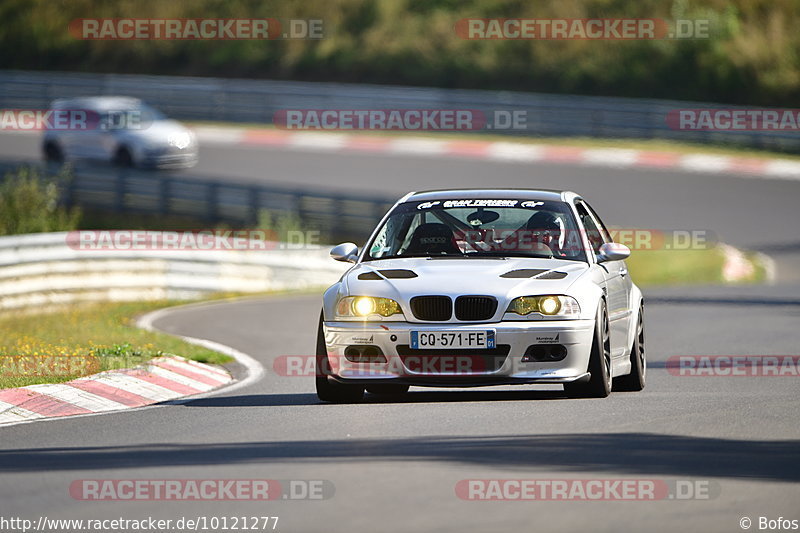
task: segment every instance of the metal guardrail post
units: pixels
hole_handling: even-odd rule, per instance
[[[248,201],[249,199],[249,213],[247,216],[248,221],[252,224],[257,224],[259,216],[260,208],[260,188],[254,185],[250,187]]]
[[[168,215],[170,212],[170,198],[172,186],[172,180],[168,177],[161,176],[159,183],[159,190],[158,209],[161,215]]]
[[[219,221],[219,187],[220,187],[219,183],[213,182],[207,183],[206,206],[206,214],[205,218],[209,221],[214,223]]]
[[[125,203],[126,181],[128,170],[124,169],[116,173],[115,177],[114,192],[114,207],[117,212],[121,213],[125,211]]]

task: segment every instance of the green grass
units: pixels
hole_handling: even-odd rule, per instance
[[[723,277],[724,253],[717,247],[708,249],[676,250],[634,250],[626,262],[634,282],[641,287],[664,285],[687,285],[709,283],[721,283],[725,282]],[[764,281],[766,277],[766,269],[755,254],[746,254],[747,258],[754,264],[754,276],[741,282],[754,283]]]
[[[180,303],[176,302],[152,302],[92,304],[44,314],[19,314],[0,316],[0,389],[34,384],[63,382],[100,371],[135,366],[160,355],[175,354],[201,362],[220,364],[232,361],[230,357],[183,341],[170,335],[142,330],[135,326],[135,317],[149,311]],[[45,361],[53,355],[59,363],[70,361],[65,366],[37,368],[32,373],[20,371],[20,360],[14,357],[22,357],[22,362]]]
[[[634,250],[626,262],[634,282],[640,286],[712,283],[718,283],[722,281],[722,270],[724,263],[724,256],[717,248],[708,250]]]

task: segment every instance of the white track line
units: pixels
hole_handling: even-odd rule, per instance
[[[174,399],[181,396],[181,394],[153,383],[142,380],[130,375],[116,373],[112,374],[101,375],[91,380],[125,391],[138,395],[155,402],[161,402]]]
[[[295,149],[306,149],[314,151],[335,151],[344,148],[349,139],[349,135],[341,134],[309,133],[296,133],[290,136],[288,146]]]
[[[245,130],[240,128],[231,128],[207,126],[196,126],[192,128],[200,142],[204,143],[226,145],[233,145],[240,144],[243,140],[245,136]]]
[[[587,149],[582,154],[582,159],[584,164],[615,167],[628,167],[634,165],[638,162],[639,154],[638,150],[622,149],[605,148],[601,149]]]
[[[699,154],[686,155],[680,158],[677,166],[688,171],[716,173],[728,171],[732,163],[732,159],[728,157],[722,156]]]
[[[786,179],[792,179],[796,180],[800,179],[800,162],[789,160],[774,160],[767,163],[763,173],[763,177]]]
[[[189,387],[199,392],[205,392],[214,388],[214,385],[209,385],[185,376],[176,372],[171,371],[161,366],[155,365],[149,365],[145,368],[147,372],[155,376],[163,378],[175,383]]]
[[[228,375],[209,370],[198,365],[192,365],[185,362],[169,358],[166,358],[150,361],[151,364],[157,364],[163,368],[170,367],[174,369],[180,369],[207,377],[207,378],[216,382],[217,386],[230,382],[233,379]]]
[[[37,419],[44,418],[44,415],[31,411],[9,403],[0,401],[0,424],[12,425]]]
[[[255,359],[249,355],[223,344],[213,341],[200,338],[170,334],[192,344],[200,346],[230,356],[245,368],[246,372],[244,379],[232,383],[228,385],[210,392],[192,396],[184,400],[174,400],[178,404],[197,398],[201,398],[218,394],[224,392],[230,392],[254,384],[264,376],[264,367]],[[221,305],[226,302],[201,302],[157,310],[143,315],[137,322],[137,326],[148,331],[161,331],[154,327],[153,323],[170,312],[174,310],[190,307],[203,307],[215,305]]]
[[[124,409],[129,407],[123,404],[82,390],[65,384],[41,384],[24,387],[24,388],[38,393],[43,394],[81,408],[94,412],[100,412]]]
[[[429,156],[436,156],[446,154],[447,142],[443,141],[410,138],[408,139],[397,139],[390,141],[387,146],[387,152],[395,154],[409,154]]]
[[[544,160],[545,155],[545,147],[538,145],[532,145],[519,143],[503,142],[494,142],[490,144],[486,153],[488,159],[500,161],[531,162]]]

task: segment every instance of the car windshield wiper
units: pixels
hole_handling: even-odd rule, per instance
[[[486,258],[507,258],[511,257],[532,258],[541,258],[552,259],[553,255],[539,255],[527,253],[501,252],[499,253],[491,252],[473,252],[465,254],[465,257]]]
[[[461,258],[466,257],[462,254],[403,254],[401,255],[395,255],[379,257],[375,257],[368,259],[371,260],[397,259],[416,258]]]

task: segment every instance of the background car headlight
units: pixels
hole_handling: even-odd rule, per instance
[[[362,296],[353,296],[340,299],[336,308],[336,314],[337,318],[354,319],[352,318],[364,319],[370,316],[379,315],[383,317],[390,317],[398,314],[402,315],[402,311],[398,303],[392,299],[376,297]]]
[[[183,149],[189,146],[192,142],[191,135],[187,132],[181,132],[179,133],[173,133],[168,136],[168,144],[175,147],[179,149]]]
[[[510,313],[522,316],[527,316],[533,313],[537,313],[547,318],[551,317],[556,318],[576,318],[580,316],[580,308],[578,302],[573,297],[560,295],[542,295],[540,296],[525,296],[516,298],[510,303],[506,313]]]

